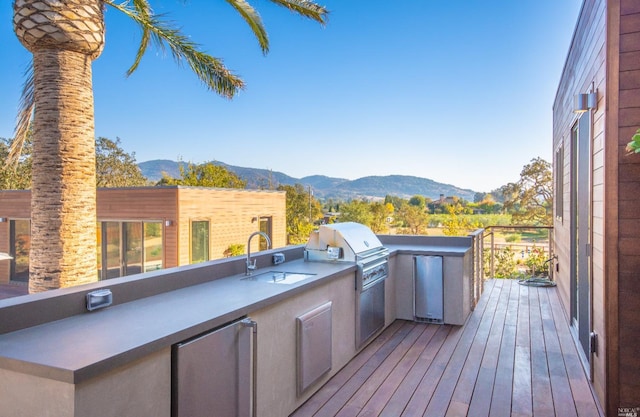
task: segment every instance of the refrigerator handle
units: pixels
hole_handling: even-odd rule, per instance
[[[251,363],[251,374],[250,378],[251,382],[251,397],[250,395],[251,406],[247,408],[247,412],[250,408],[250,417],[257,417],[257,344],[258,340],[257,333],[257,323],[249,318],[246,318],[240,321],[244,331],[245,330],[250,330],[249,336],[249,340],[252,346],[252,350],[250,359]]]

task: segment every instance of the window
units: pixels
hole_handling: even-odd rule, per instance
[[[191,256],[190,263],[197,263],[207,261],[209,260],[209,221],[191,221]]]
[[[101,280],[142,273],[163,268],[164,253],[163,248],[162,222],[142,222],[138,221],[130,222],[109,221],[100,223],[98,230],[98,276]]]
[[[10,220],[10,254],[13,258],[10,264],[10,280],[20,282],[28,282],[29,276],[29,259],[30,237],[30,220]]]
[[[266,234],[272,241],[272,217],[261,217],[259,227],[260,227],[260,231]],[[260,237],[259,247],[261,251],[268,249],[266,239]]]
[[[563,196],[564,192],[563,188],[564,182],[564,150],[563,143],[561,143],[555,154],[555,194],[554,198],[555,202],[555,215],[558,219],[562,219],[564,206],[563,201]]]
[[[144,235],[143,239],[144,247],[144,272],[161,269],[164,267],[163,264],[164,255],[163,250],[163,230],[161,222],[146,222],[143,224],[144,228]]]

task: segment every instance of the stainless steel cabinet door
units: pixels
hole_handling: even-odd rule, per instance
[[[238,321],[207,334],[174,346],[172,356],[172,370],[173,374],[172,389],[172,417],[250,417],[252,408],[252,328],[248,321]]]
[[[414,288],[415,292],[414,305],[414,313],[416,320],[423,320],[435,323],[443,323],[444,311],[443,288],[443,258],[439,256],[414,256]]]

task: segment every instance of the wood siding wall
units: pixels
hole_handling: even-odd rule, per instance
[[[617,314],[619,354],[618,361],[619,407],[640,407],[640,334],[640,304],[637,299],[640,292],[640,155],[626,155],[624,148],[640,125],[640,0],[620,0],[619,11],[619,85],[617,127],[617,144],[618,204],[618,278],[617,283],[618,297]]]
[[[640,265],[640,155],[626,155],[624,149],[633,134],[640,126],[640,3],[636,0],[585,0],[564,69],[554,105],[554,135],[553,150],[564,147],[564,199],[563,216],[555,219],[555,240],[560,270],[556,275],[564,307],[570,312],[570,257],[571,139],[571,129],[577,117],[571,113],[575,94],[587,92],[593,84],[598,90],[598,108],[593,114],[592,139],[592,211],[591,226],[593,251],[592,260],[592,316],[593,330],[599,335],[597,352],[593,357],[593,386],[608,415],[617,415],[619,407],[637,407],[640,403],[640,358],[637,340],[640,340],[640,304],[636,301],[640,290],[638,275]],[[561,172],[554,166],[554,172]]]
[[[277,191],[213,189],[180,187],[143,187],[139,188],[99,189],[97,193],[97,216],[99,221],[159,221],[163,223],[164,251],[164,268],[190,264],[190,225],[192,220],[208,220],[210,224],[210,259],[221,258],[229,245],[236,243],[246,245],[248,236],[253,232],[259,230],[259,221],[252,222],[253,217],[270,217],[272,221],[272,247],[277,248],[286,246],[286,193]],[[30,219],[30,191],[1,191],[0,196],[0,217],[11,219]],[[9,223],[2,222],[0,226],[0,252],[9,252]],[[9,261],[1,261],[0,266],[0,282],[9,282],[10,265]],[[254,239],[252,248],[255,253],[258,248],[258,239]],[[172,225],[166,226],[164,221],[170,221]]]
[[[252,233],[259,230],[259,222],[252,219],[262,217],[270,217],[272,221],[272,248],[286,247],[286,193],[278,191],[220,189],[215,191],[195,188],[180,188],[178,201],[180,214],[178,226],[180,252],[178,256],[180,265],[188,264],[190,257],[189,249],[190,245],[190,226],[192,221],[201,220],[208,220],[210,224],[210,253],[211,259],[222,258],[226,249],[232,244],[241,244],[245,246],[245,253],[248,236]],[[252,242],[252,251],[256,252],[259,247],[258,239],[254,238]]]
[[[177,187],[150,187],[148,188],[129,188],[99,189],[97,193],[97,215],[98,221],[161,221],[163,226],[163,241],[164,257],[163,264],[165,268],[178,266],[178,260],[177,231],[175,227],[165,227],[165,221],[169,220],[175,222],[178,217],[178,206],[177,201],[178,191]]]
[[[573,192],[571,183],[572,161],[572,130],[578,119],[579,115],[573,112],[575,95],[597,89],[598,102],[596,111],[592,111],[591,146],[591,179],[583,179],[591,182],[591,234],[592,252],[591,263],[592,285],[592,317],[593,331],[601,335],[606,335],[605,314],[605,290],[604,223],[605,139],[606,111],[608,95],[606,64],[606,0],[586,0],[583,4],[560,82],[553,109],[553,153],[562,147],[564,153],[563,182],[564,191],[562,217],[556,217],[554,223],[554,237],[559,270],[555,276],[557,281],[562,302],[568,316],[570,311],[571,289],[571,200]],[[595,390],[601,402],[605,402],[607,381],[606,376],[606,341],[601,339],[600,354],[593,356],[593,382]],[[554,166],[554,172],[560,171]]]

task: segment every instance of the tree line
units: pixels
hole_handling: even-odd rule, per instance
[[[311,231],[320,223],[353,221],[367,225],[376,233],[425,234],[428,227],[441,227],[446,235],[463,235],[476,228],[495,224],[498,219],[490,215],[508,214],[511,224],[539,226],[551,224],[552,192],[552,177],[550,164],[541,158],[536,158],[522,168],[519,180],[487,193],[476,193],[473,203],[456,196],[442,196],[435,200],[425,196],[415,195],[408,199],[390,195],[378,200],[366,199],[343,201],[328,199],[320,202],[313,194],[312,189],[301,184],[289,185],[268,184],[267,188],[286,192],[286,205],[287,235],[289,244],[305,243]],[[175,178],[163,173],[162,179],[154,183],[145,178],[138,167],[134,153],[129,154],[123,149],[119,137],[114,141],[100,136],[96,141],[96,187],[119,187],[176,185],[244,189],[248,183],[226,168],[212,163],[198,164],[189,163],[180,165],[180,176]],[[0,189],[30,189],[31,169],[31,142],[27,141],[23,150],[23,155],[18,164],[10,167],[5,164],[0,165]],[[5,161],[8,157],[11,140],[0,138],[0,161]]]

